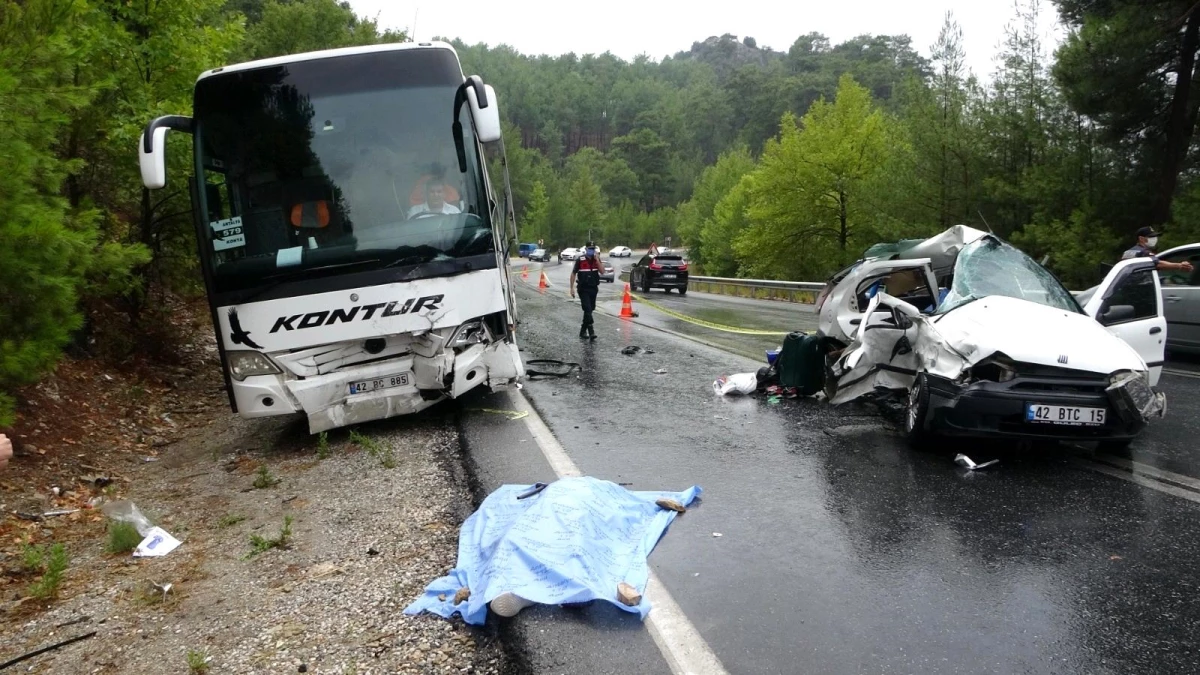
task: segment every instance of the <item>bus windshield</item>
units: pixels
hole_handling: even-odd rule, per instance
[[[468,169],[461,174],[451,131],[454,94],[463,77],[456,56],[447,49],[409,49],[332,57],[212,75],[197,82],[195,97],[197,171],[204,174],[198,194],[215,292],[242,295],[275,280],[300,280],[333,273],[399,268],[413,272],[409,278],[450,274],[495,265],[490,207],[466,105],[461,110]]]

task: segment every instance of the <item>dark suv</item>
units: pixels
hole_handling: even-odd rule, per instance
[[[680,295],[687,294],[688,266],[680,254],[672,253],[664,254],[643,256],[630,270],[630,283],[633,288],[648,292],[652,288],[662,288],[668,291],[672,288],[678,289]]]

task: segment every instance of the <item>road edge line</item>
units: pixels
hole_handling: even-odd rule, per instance
[[[1196,503],[1200,503],[1200,496],[1195,492],[1170,484],[1154,480],[1142,474],[1125,471],[1107,464],[1091,462],[1076,457],[1075,462],[1077,467],[1106,475],[1133,483],[1143,487],[1184,499]]]
[[[676,602],[651,567],[645,595],[653,607],[645,621],[648,631],[674,674],[679,675],[730,675],[716,655]],[[512,402],[518,409],[529,413],[524,420],[537,445],[558,477],[583,475],[522,392],[514,389],[508,392]]]

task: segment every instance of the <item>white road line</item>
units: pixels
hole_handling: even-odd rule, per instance
[[[1200,373],[1173,369],[1169,369],[1164,367],[1162,371],[1165,374],[1187,377],[1191,378],[1200,379]]]
[[[1124,458],[1111,456],[1101,456],[1090,460],[1091,461],[1111,465],[1118,469],[1166,483],[1173,484],[1181,488],[1196,491],[1200,496],[1200,479],[1195,478]]]
[[[675,675],[729,675],[715,654],[651,569],[645,595],[653,607],[645,622],[650,634]],[[510,390],[509,395],[516,408],[529,413],[524,419],[535,441],[558,476],[582,476],[580,471],[521,392],[517,390]]]
[[[1200,503],[1200,495],[1195,492],[1151,479],[1141,474],[1132,473],[1113,467],[1089,461],[1078,459],[1077,464],[1083,468],[1101,473],[1146,487],[1191,501]]]

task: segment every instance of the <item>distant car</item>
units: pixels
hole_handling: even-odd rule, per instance
[[[549,262],[551,258],[550,253],[544,248],[538,248],[531,252],[527,258],[531,261],[536,261]]]
[[[688,279],[688,265],[679,254],[661,253],[657,255],[645,255],[630,268],[630,285],[645,292],[649,292],[651,288],[662,288],[667,291],[673,288],[677,289],[681,295],[686,294]]]
[[[558,256],[559,261],[573,261],[580,255],[580,249],[574,248],[567,248],[562,250],[561,250]]]
[[[611,257],[632,257],[632,251],[629,247],[623,246],[617,246],[610,250],[609,255]]]
[[[603,263],[603,271],[600,276],[601,279],[610,283],[614,283],[615,281],[616,275],[614,267],[610,261],[606,260]]]
[[[1200,243],[1192,243],[1167,250],[1157,255],[1160,260],[1177,263],[1190,260],[1194,268],[1192,272],[1173,270],[1158,271],[1162,286],[1163,308],[1167,323],[1166,345],[1169,350],[1176,352],[1200,353]]]
[[[520,243],[518,249],[518,253],[519,257],[526,257],[533,251],[538,248],[536,244],[528,243]]]

